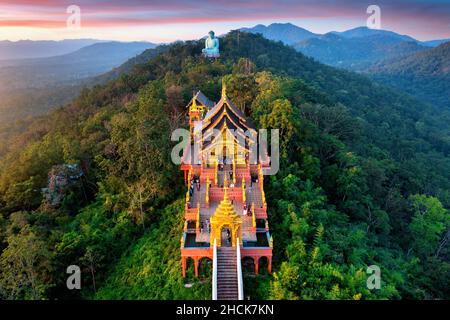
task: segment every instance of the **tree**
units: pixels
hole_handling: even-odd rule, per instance
[[[99,266],[101,266],[101,263],[103,259],[103,256],[99,255],[93,247],[89,246],[86,250],[85,254],[84,255],[80,260],[85,266],[87,271],[90,273],[92,281],[93,288],[94,294],[97,290],[96,285],[95,275]]]
[[[141,223],[144,230],[145,230],[145,210],[144,206],[151,197],[153,195],[149,189],[150,186],[153,186],[143,176],[139,181],[133,184],[129,189],[129,194],[131,199],[130,202],[130,206],[128,209],[132,216],[135,216],[134,212],[137,208],[138,212],[138,215],[136,220]]]
[[[39,238],[29,225],[22,228],[19,234],[9,236],[7,240],[8,245],[2,253],[0,257],[0,295],[7,299],[42,299],[46,297],[46,291],[51,287],[49,275],[51,271],[50,261],[52,256],[47,247],[46,242]]]
[[[261,116],[260,124],[261,128],[270,129],[276,129],[280,130],[279,134],[280,138],[281,155],[287,156],[287,148],[288,144],[296,131],[295,114],[294,110],[289,100],[285,99],[280,99],[273,101],[270,105],[271,112],[269,114]]]
[[[450,225],[450,215],[449,211],[445,209],[437,198],[424,195],[413,195],[409,197],[413,208],[413,217],[409,227],[412,237],[411,247],[410,250],[414,250],[419,256],[424,258],[440,254],[448,236]]]

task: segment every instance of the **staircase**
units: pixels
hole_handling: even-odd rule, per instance
[[[221,247],[217,249],[217,300],[238,300],[238,289],[237,266],[236,262],[237,260],[236,253],[236,249],[232,247]]]
[[[257,183],[253,183],[253,185],[250,189],[249,186],[246,190],[246,196],[247,200],[246,202],[250,204],[253,203],[254,203],[257,208],[262,206],[262,196],[261,192]]]

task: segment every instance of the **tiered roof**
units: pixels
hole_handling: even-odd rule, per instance
[[[203,143],[202,148],[204,149],[214,144],[214,139],[209,138],[214,134],[214,130],[218,130],[224,135],[227,129],[231,129],[242,138],[238,143],[245,141],[247,146],[250,143],[254,143],[254,137],[244,135],[248,131],[256,133],[254,126],[250,120],[246,118],[240,110],[234,106],[227,96],[225,83],[224,85],[223,83],[221,100],[211,109],[207,112],[202,122],[202,126],[201,131],[203,139]]]

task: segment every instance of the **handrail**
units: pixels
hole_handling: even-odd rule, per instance
[[[234,156],[232,160],[233,174],[233,184],[236,184],[236,162]]]
[[[209,206],[209,198],[210,182],[209,177],[207,177],[206,182],[206,188],[205,203],[208,208]]]
[[[200,231],[200,202],[198,202],[197,205],[196,222],[196,232],[199,233]]]
[[[237,270],[238,290],[238,300],[244,300],[243,280],[242,274],[241,257],[240,246],[240,242],[239,238],[236,239],[237,245],[236,244],[237,262]]]
[[[246,202],[246,189],[245,178],[243,178],[242,181],[242,200],[245,205]]]
[[[254,207],[254,203],[252,203],[252,230],[255,231],[256,231],[256,213],[254,209],[255,209]]]
[[[217,300],[217,250],[216,239],[214,239],[213,252],[213,270],[212,289],[212,300]]]

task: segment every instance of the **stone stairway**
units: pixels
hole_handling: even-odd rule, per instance
[[[252,222],[253,224],[252,217],[250,216],[243,216],[242,219],[243,223],[242,225],[242,229],[247,231],[251,229],[252,227]]]
[[[217,249],[217,296],[218,300],[238,300],[238,281],[237,276],[236,253],[236,248],[230,247],[221,247]]]
[[[260,207],[262,204],[262,195],[257,184],[253,182],[253,186],[251,188],[247,188],[246,191],[246,196],[247,200],[246,202],[250,204],[253,203],[254,203],[256,207]]]

